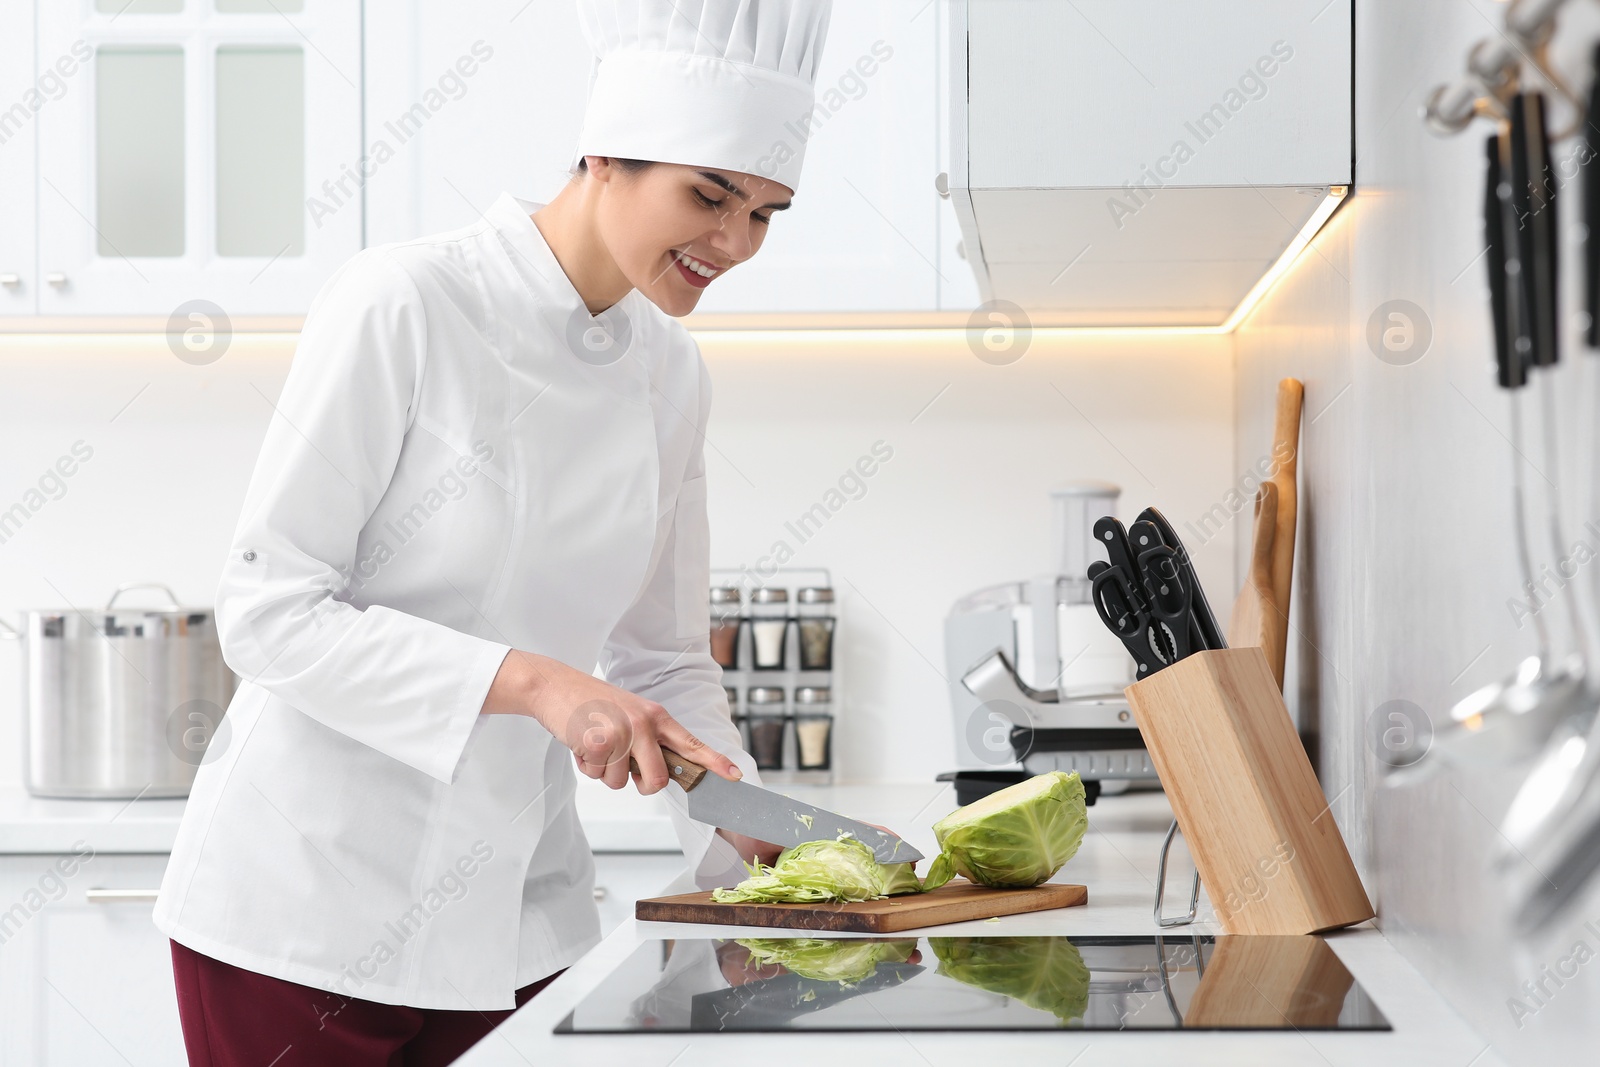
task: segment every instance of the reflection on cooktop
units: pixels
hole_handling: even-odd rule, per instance
[[[644,943],[554,1029],[556,1033],[843,1031],[986,1031],[1070,1028],[1089,1030],[1389,1030],[1391,1025],[1327,944],[1318,936],[1189,936],[1103,937],[756,938],[652,940]]]

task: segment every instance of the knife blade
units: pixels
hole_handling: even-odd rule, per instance
[[[661,750],[670,778],[687,792],[688,812],[692,819],[787,848],[807,841],[832,840],[847,832],[870,847],[879,863],[915,862],[924,858],[922,853],[896,835],[745,782],[725,779],[664,746]]]

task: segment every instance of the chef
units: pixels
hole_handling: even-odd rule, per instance
[[[574,808],[575,773],[654,794],[667,784],[662,743],[729,777],[754,781],[708,647],[708,536],[704,447],[711,391],[695,342],[677,321],[723,273],[750,260],[797,189],[805,146],[789,125],[810,115],[830,0],[579,0],[581,20],[598,60],[572,181],[546,206],[503,195],[476,225],[356,254],[314,299],[252,478],[219,586],[217,613],[225,659],[243,680],[194,783],[154,914],[168,937],[191,1064],[447,1064],[599,940],[592,858]],[[699,884],[732,884],[745,858],[773,859],[776,847],[690,822],[673,788],[672,815]]]

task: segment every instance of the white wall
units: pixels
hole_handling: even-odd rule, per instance
[[[1600,886],[1545,937],[1519,940],[1509,934],[1506,901],[1489,859],[1501,842],[1496,828],[1527,766],[1442,774],[1423,784],[1384,783],[1381,731],[1389,701],[1407,700],[1438,727],[1460,697],[1510,672],[1534,648],[1533,627],[1507,609],[1520,592],[1511,529],[1510,402],[1494,385],[1480,210],[1486,124],[1450,140],[1426,134],[1417,113],[1434,84],[1461,76],[1469,47],[1501,23],[1506,6],[1482,0],[1396,4],[1357,0],[1356,193],[1286,280],[1236,335],[1238,428],[1234,469],[1242,470],[1270,441],[1273,385],[1284,374],[1305,380],[1307,413],[1300,460],[1304,512],[1288,680],[1301,720],[1319,734],[1321,783],[1375,898],[1383,929],[1506,1061],[1521,1063],[1592,1063],[1600,969],[1571,963],[1579,941],[1592,959],[1600,943],[1584,922],[1600,919]],[[1569,543],[1583,535],[1580,480],[1591,477],[1596,363],[1578,335],[1580,211],[1575,182],[1563,188],[1566,344],[1558,376]],[[1412,363],[1385,362],[1368,344],[1369,321],[1392,300],[1411,301],[1433,333],[1430,346]],[[1557,64],[1585,91],[1584,60],[1600,29],[1592,6],[1567,5],[1554,48]],[[1537,516],[1549,474],[1535,413],[1523,452]],[[1571,588],[1544,611],[1561,653],[1573,647],[1565,619]],[[1551,557],[1542,521],[1533,544],[1536,564]],[[1585,566],[1577,578],[1586,595],[1596,574]],[[1525,980],[1544,981],[1544,993],[1529,995]]]
[[[878,439],[895,449],[860,499],[844,506],[796,555],[794,563],[831,566],[840,595],[842,682],[845,688],[841,772],[846,779],[922,781],[952,766],[951,719],[944,675],[942,619],[959,595],[996,582],[1024,579],[1050,568],[1048,490],[1067,480],[1094,476],[1122,485],[1125,518],[1154,503],[1179,520],[1200,514],[1223,489],[1231,447],[1228,338],[1037,340],[1019,363],[997,368],[974,358],[961,332],[831,336],[816,333],[767,342],[765,351],[748,351],[740,338],[706,335],[701,340],[716,382],[710,457],[714,563],[753,566],[785,534],[784,523],[805,511]],[[1225,536],[1198,550],[1198,564],[1220,601],[1231,602],[1231,541]]]
[[[975,359],[962,331],[906,333],[706,334],[701,339],[717,387],[709,454],[714,564],[751,565],[878,440],[894,449],[860,499],[849,502],[796,555],[794,564],[832,567],[841,597],[840,669],[846,692],[836,753],[842,777],[852,780],[926,781],[952,763],[950,716],[942,678],[941,619],[956,597],[984,584],[1027,577],[1048,566],[1049,488],[1074,477],[1104,477],[1125,486],[1125,512],[1156,502],[1179,520],[1198,516],[1228,488],[1233,418],[1228,338],[1036,337],[1022,361],[1000,368]],[[256,451],[288,366],[293,338],[239,337],[221,361],[202,368],[179,362],[161,337],[98,337],[0,338],[0,511],[15,501],[80,438],[95,454],[0,550],[0,614],[9,619],[29,607],[99,606],[119,582],[164,581],[188,604],[209,604]],[[16,645],[0,644],[0,786],[21,782],[20,659]],[[1231,602],[1232,531],[1196,551],[1214,601]]]

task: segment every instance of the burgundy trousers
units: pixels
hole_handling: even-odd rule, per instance
[[[190,1067],[432,1067],[451,1063],[512,1014],[512,1010],[487,1011],[426,1009],[365,1001],[255,973],[205,956],[174,941],[171,946],[179,1010]],[[558,976],[561,971],[515,991],[515,1003],[519,1008]]]

